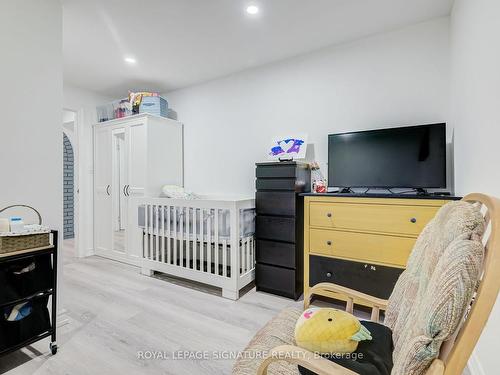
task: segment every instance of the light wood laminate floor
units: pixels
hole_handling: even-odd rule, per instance
[[[159,374],[192,375],[229,374],[234,360],[218,360],[144,359],[138,358],[141,351],[147,356],[154,351],[169,356],[178,351],[233,352],[243,349],[252,336],[273,316],[284,307],[302,303],[259,292],[252,289],[236,302],[215,295],[157,279],[140,275],[137,268],[97,257],[79,259],[73,258],[71,249],[64,249],[65,260],[63,286],[64,313],[60,318],[64,325],[59,328],[58,336],[59,353],[53,357],[48,351],[48,339],[0,359],[0,372],[10,375],[27,374],[87,374],[91,375],[124,374]]]

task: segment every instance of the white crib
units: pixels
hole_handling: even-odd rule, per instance
[[[142,274],[151,275],[155,271],[222,288],[222,296],[234,300],[238,299],[240,290],[255,279],[255,248],[254,233],[255,199],[218,199],[205,197],[201,199],[191,200],[163,198],[141,198],[138,204],[138,222],[142,232]]]

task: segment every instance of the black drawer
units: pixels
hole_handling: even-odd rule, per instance
[[[278,217],[257,215],[256,220],[256,237],[259,239],[264,239],[288,242],[293,243],[295,242],[296,236],[295,218]]]
[[[4,338],[3,343],[0,339],[0,350],[15,346],[22,343],[50,330],[51,326],[49,312],[47,307],[48,301],[48,297],[43,297],[34,299],[29,302],[32,309],[30,314],[18,321],[7,321],[3,313],[0,319],[0,333]]]
[[[53,286],[53,279],[52,258],[50,254],[44,254],[11,261],[7,261],[0,264],[0,304],[6,303],[31,296],[37,293],[51,289]]]
[[[256,264],[256,279],[255,279],[257,291],[263,291],[268,292],[290,298],[296,299],[301,295],[297,295],[296,286],[296,271],[290,269],[261,264]]]
[[[296,192],[256,192],[256,210],[257,214],[272,215],[295,216],[296,212]]]
[[[278,163],[274,163],[267,165],[257,165],[256,170],[256,178],[296,178],[296,172],[297,168],[296,164],[285,164],[281,165]]]
[[[303,189],[303,185],[298,185],[299,181],[293,178],[260,178],[256,180],[256,190],[270,190],[291,191],[295,191],[299,192]]]
[[[310,256],[309,284],[312,286],[322,282],[330,282],[356,290],[383,299],[388,299],[403,269],[369,264],[318,256]]]
[[[5,329],[2,323],[0,323],[0,352],[8,348],[8,344]]]
[[[270,265],[274,265],[291,268],[296,268],[296,249],[294,244],[264,240],[257,240],[256,247],[256,261],[260,263],[266,263]]]

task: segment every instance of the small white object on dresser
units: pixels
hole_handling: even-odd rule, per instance
[[[10,220],[10,231],[13,233],[22,233],[24,230],[25,225],[24,222],[21,217],[11,217]]]
[[[132,245],[137,234],[137,207],[134,202],[135,198],[160,196],[162,185],[169,184],[183,186],[183,124],[174,120],[147,114],[141,114],[123,118],[94,124],[94,248],[96,255],[140,266],[141,249]]]

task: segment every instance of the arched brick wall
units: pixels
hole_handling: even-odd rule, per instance
[[[63,133],[63,201],[63,225],[64,239],[74,238],[74,154],[72,145],[68,137]]]

